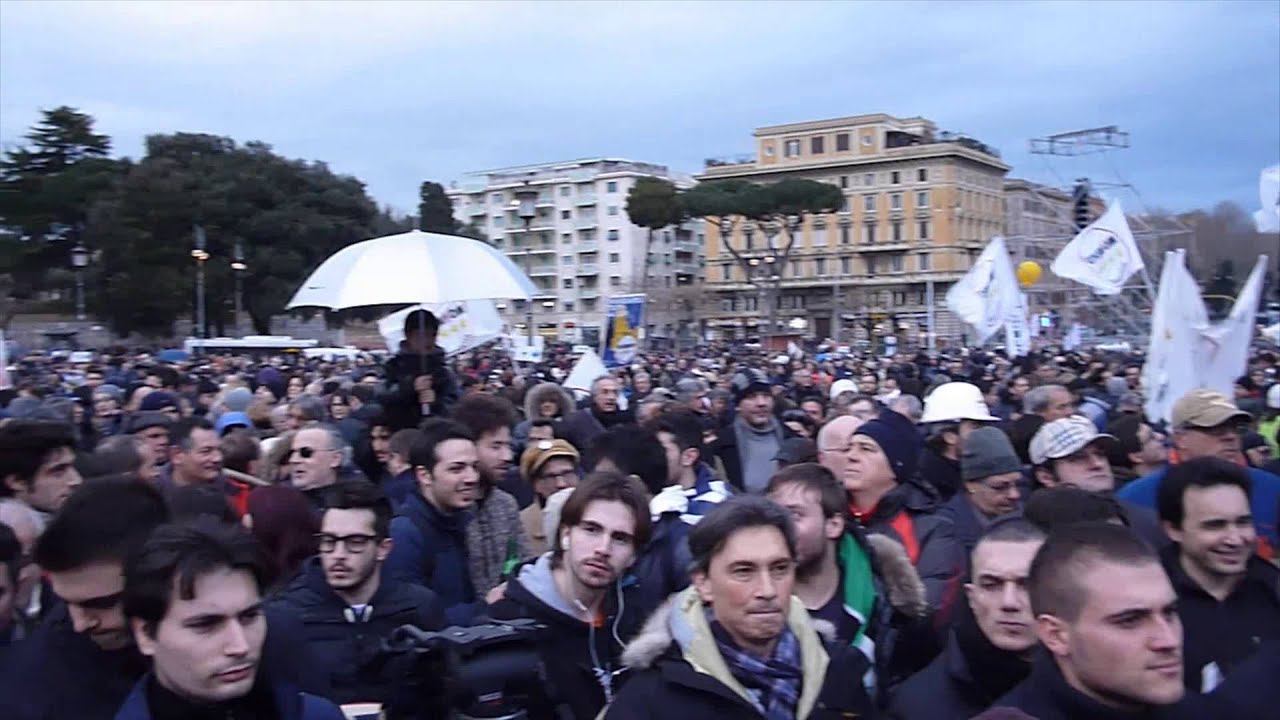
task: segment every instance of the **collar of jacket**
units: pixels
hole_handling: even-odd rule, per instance
[[[304,619],[308,621],[331,621],[337,623],[346,623],[341,611],[348,606],[327,583],[319,557],[313,557],[306,561],[303,571],[287,592],[291,593],[300,588],[305,588],[313,597],[314,603],[304,611]],[[387,582],[385,577],[380,579],[378,588],[366,604],[372,608],[370,619],[398,613],[417,606],[400,594],[395,583]]]
[[[450,513],[443,512],[425,498],[419,490],[410,493],[402,508],[404,515],[416,514],[423,518],[427,523],[443,532],[465,538],[465,528],[473,513],[467,510],[461,510]]]
[[[667,600],[646,622],[642,630],[623,652],[622,659],[625,665],[636,670],[652,667],[656,661],[670,650],[677,649],[681,658],[696,672],[720,683],[745,702],[754,706],[751,695],[733,676],[719,651],[704,612],[704,606],[694,587],[690,586]],[[804,680],[796,712],[798,718],[807,717],[814,707],[825,681],[829,659],[815,626],[811,623],[808,612],[797,598],[791,597],[787,614],[787,624],[799,640]]]
[[[551,561],[552,554],[549,552],[519,567],[515,576],[508,584],[507,596],[513,601],[526,606],[546,608],[542,619],[557,621],[586,632],[588,624],[583,622],[570,600],[563,597],[553,579]],[[619,599],[627,582],[625,578],[611,585],[604,598],[601,608],[605,617],[604,633],[610,634],[615,623],[625,611],[625,599]]]
[[[1159,709],[1151,705],[1135,710],[1126,710],[1105,705],[1084,694],[1068,684],[1051,655],[1043,649],[1033,663],[1031,672],[1025,683],[1034,707],[1020,708],[1032,715],[1049,707],[1060,714],[1045,716],[1045,720],[1060,717],[1072,720],[1087,718],[1091,720],[1154,720],[1158,715]]]
[[[1247,562],[1245,575],[1241,582],[1228,597],[1228,600],[1239,592],[1242,584],[1256,584],[1264,589],[1273,602],[1280,605],[1280,570],[1255,554],[1250,556]],[[1217,603],[1219,601],[1202,588],[1186,573],[1180,561],[1180,545],[1172,542],[1160,551],[1160,559],[1176,591],[1180,594],[1184,592],[1196,593]]]
[[[936,509],[939,498],[934,490],[914,477],[900,483],[884,495],[872,510],[868,518],[867,523],[888,519],[904,510],[911,514],[925,513]]]

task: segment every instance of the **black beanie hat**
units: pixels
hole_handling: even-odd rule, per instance
[[[899,483],[915,478],[920,453],[924,445],[916,427],[909,419],[895,411],[885,409],[880,416],[863,424],[854,435],[866,435],[877,443],[888,459],[890,467]]]

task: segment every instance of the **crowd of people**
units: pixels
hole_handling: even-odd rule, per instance
[[[214,356],[167,364],[144,353],[100,352],[85,364],[36,353],[20,358],[0,399],[0,713],[16,720],[331,719],[421,706],[412,667],[390,654],[392,631],[536,622],[539,684],[514,699],[529,718],[835,718],[954,719],[1272,718],[1280,704],[1280,611],[1277,357],[1258,350],[1231,397],[1203,388],[1176,399],[1169,423],[1145,417],[1140,356],[1085,351],[1010,359],[999,352],[956,350],[939,356],[820,352],[771,355],[756,347],[709,344],[689,352],[643,353],[577,392],[561,385],[575,361],[567,349],[525,366],[492,347],[449,358],[435,345],[436,318],[419,310],[406,319],[404,345],[387,362]]]

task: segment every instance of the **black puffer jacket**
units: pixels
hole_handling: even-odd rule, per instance
[[[930,606],[936,611],[949,608],[953,600],[964,565],[963,546],[955,536],[953,526],[947,518],[940,514],[941,505],[939,497],[932,487],[922,481],[914,479],[902,483],[881,498],[869,517],[854,517],[868,532],[886,535],[900,542],[906,549],[926,589],[926,596]]]
[[[403,353],[395,355],[387,361],[385,368],[386,387],[377,395],[376,402],[382,406],[385,418],[393,430],[416,428],[424,418],[445,416],[460,397],[458,382],[446,363],[444,350],[438,348],[425,355]],[[429,412],[424,412],[414,388],[414,378],[421,375],[432,376],[435,399],[430,405]]]

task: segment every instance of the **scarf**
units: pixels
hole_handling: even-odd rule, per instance
[[[803,682],[802,660],[798,640],[789,627],[785,627],[771,657],[766,660],[742,651],[707,609],[708,621],[719,651],[732,675],[748,692],[753,699],[757,709],[769,720],[794,720]]]

